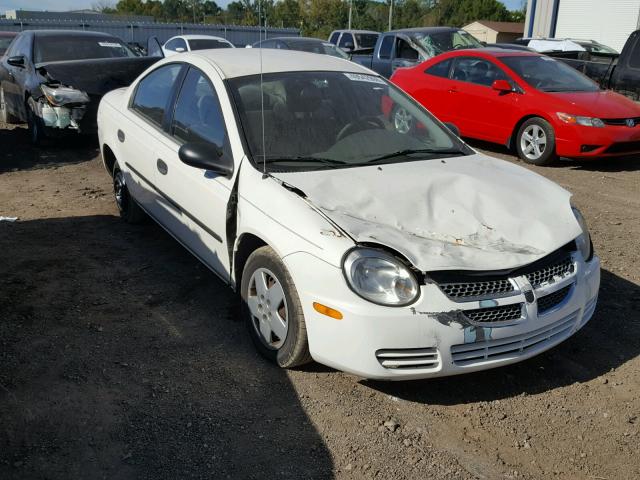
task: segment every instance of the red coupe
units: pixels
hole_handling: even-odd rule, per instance
[[[462,136],[503,144],[515,150],[524,161],[539,165],[551,164],[557,157],[580,158],[592,158],[640,153],[640,104],[614,92],[601,90],[597,84],[564,63],[546,56],[530,52],[489,48],[475,50],[453,51],[439,55],[414,67],[397,69],[390,80],[407,92],[444,122],[451,122],[457,126]],[[410,124],[411,115],[396,106],[389,114],[398,132],[405,132],[421,126]]]

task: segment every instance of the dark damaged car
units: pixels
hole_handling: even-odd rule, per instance
[[[140,57],[128,46],[118,38],[107,34],[96,32],[53,30],[25,31],[18,34],[3,57],[0,64],[0,120],[9,123],[28,122],[31,141],[39,145],[46,137],[56,137],[66,134],[93,134],[97,133],[96,118],[97,110],[100,100],[105,93],[130,84],[140,73],[158,59],[154,57]]]

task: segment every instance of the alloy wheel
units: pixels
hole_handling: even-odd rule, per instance
[[[261,339],[267,347],[276,350],[282,347],[286,339],[288,330],[288,308],[283,287],[274,274],[266,268],[259,268],[253,273],[249,282],[247,298],[247,303],[252,319],[252,324]]]
[[[405,108],[400,107],[395,110],[393,118],[394,125],[395,129],[398,133],[405,134],[409,133],[411,131],[413,124],[413,117]]]
[[[533,124],[527,127],[523,132],[520,141],[521,150],[527,159],[534,161],[539,159],[544,154],[547,144],[547,137],[545,131],[539,125]]]
[[[114,194],[117,206],[120,211],[125,211],[127,206],[126,189],[123,173],[119,170],[115,173],[113,181],[114,189]]]

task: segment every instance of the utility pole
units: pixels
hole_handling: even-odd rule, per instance
[[[394,0],[390,0],[389,14],[388,25],[388,31],[391,31],[392,29],[392,22],[393,10],[393,6]]]
[[[352,21],[352,4],[353,0],[349,0],[349,4],[348,23],[348,27],[349,31],[351,29]]]

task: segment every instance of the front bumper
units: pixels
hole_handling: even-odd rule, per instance
[[[602,128],[560,125],[556,126],[556,152],[560,157],[575,158],[593,158],[622,156],[640,153],[640,124],[633,127],[608,125]]]
[[[600,280],[600,262],[596,256],[589,262],[583,262],[579,254],[573,254],[574,272],[567,277],[534,290],[534,300],[522,290],[513,295],[492,300],[498,306],[519,303],[524,305],[521,319],[504,325],[465,323],[459,308],[477,308],[481,302],[454,302],[432,283],[422,286],[420,300],[410,307],[386,307],[375,305],[360,298],[348,288],[339,269],[305,252],[285,256],[284,260],[295,282],[304,311],[311,355],[318,362],[368,379],[403,380],[447,376],[482,370],[518,362],[536,355],[564,341],[587,323],[595,310]],[[561,303],[539,315],[537,299],[563,289],[568,292]],[[312,302],[318,302],[343,312],[343,319],[338,321],[316,312]]]

